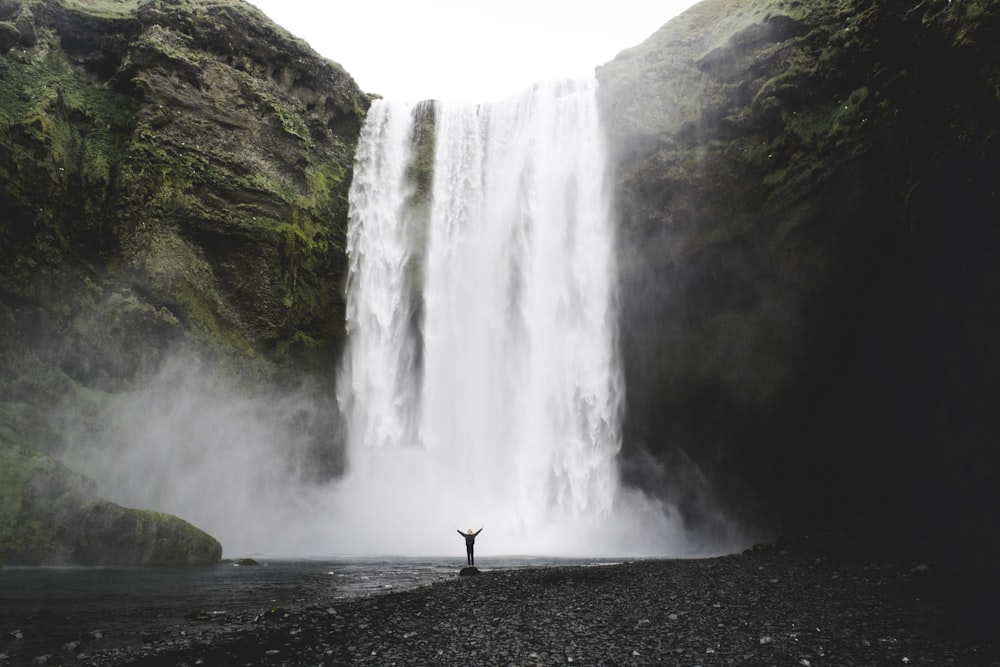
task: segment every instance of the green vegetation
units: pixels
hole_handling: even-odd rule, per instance
[[[342,68],[323,59],[242,0],[180,0],[162,3],[131,0],[0,1],[0,255],[0,362],[4,391],[0,397],[0,434],[23,444],[58,444],[61,436],[37,410],[61,401],[87,412],[111,392],[127,391],[174,352],[206,358],[251,387],[280,381],[293,373],[312,373],[327,381],[342,344],[346,269],[347,200],[356,141],[369,101]],[[183,536],[163,520],[101,504],[52,459],[4,445],[0,498],[0,550],[50,562],[99,557],[76,537],[54,534],[54,512],[69,512],[109,544],[120,537],[97,530],[113,517],[133,527],[116,558],[152,534]],[[65,501],[20,493],[43,479],[64,479]],[[183,562],[187,556],[146,554],[144,562]]]
[[[24,501],[24,490],[37,472],[49,469],[55,464],[50,458],[12,445],[0,437],[0,561],[5,554],[22,550],[38,527],[33,525],[34,530],[24,530],[20,524]]]
[[[221,546],[214,538],[175,516],[156,512],[126,508],[96,498],[94,482],[73,473],[50,457],[12,444],[0,437],[0,562],[31,564],[64,564],[170,566],[206,565],[221,559]]]

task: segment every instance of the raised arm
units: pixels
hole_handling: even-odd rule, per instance
[[[482,532],[483,528],[482,526],[480,529],[476,531],[473,535],[476,536],[478,536],[479,533]]]

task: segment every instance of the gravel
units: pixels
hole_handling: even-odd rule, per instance
[[[945,590],[934,564],[867,560],[798,544],[754,549],[739,555],[707,559],[638,561],[615,565],[487,570],[478,576],[460,577],[414,589],[301,607],[248,610],[225,616],[221,623],[195,610],[186,624],[149,635],[141,648],[96,649],[89,653],[75,647],[32,664],[123,665],[777,665],[819,666],[824,665],[1000,665],[1000,650],[966,628],[943,602]]]

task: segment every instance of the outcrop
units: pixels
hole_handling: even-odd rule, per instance
[[[125,508],[99,498],[93,481],[72,472],[49,456],[13,445],[0,438],[0,552],[6,565],[58,565],[185,566],[210,565],[220,560],[223,548],[217,540],[177,517],[156,512]]]
[[[60,368],[75,381],[102,389],[119,387],[157,362],[162,348],[190,334],[200,345],[253,360],[261,350],[276,356],[334,351],[342,333],[347,193],[356,140],[368,102],[347,73],[283,31],[245,2],[146,1],[137,3],[4,0],[0,16],[20,37],[0,62],[1,205],[4,213],[2,296],[27,340],[57,336],[65,342]]]
[[[0,0],[0,287],[0,432],[16,444],[59,456],[65,447],[64,407],[94,418],[112,394],[128,391],[156,372],[171,354],[208,359],[236,379],[259,387],[296,378],[286,369],[308,365],[330,378],[343,333],[347,199],[355,143],[370,100],[339,65],[324,59],[242,0]],[[127,512],[119,516],[104,506],[88,515],[102,527],[131,520],[141,533],[152,525]]]
[[[777,517],[783,530],[850,530],[906,548],[929,548],[974,575],[969,587],[996,585],[998,472],[991,453],[1000,425],[991,397],[1000,396],[999,299],[1000,111],[1000,9],[989,1],[888,3],[875,1],[705,0],[598,70],[601,100],[617,164],[623,350],[627,376],[626,471],[635,482],[673,495],[693,521],[705,518],[705,496],[726,499],[731,512]]]

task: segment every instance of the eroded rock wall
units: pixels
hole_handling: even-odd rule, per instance
[[[28,343],[58,338],[61,369],[75,381],[102,389],[126,386],[130,379],[156,365],[164,346],[182,339],[264,367],[260,355],[281,362],[289,355],[329,359],[336,356],[343,330],[344,237],[353,152],[368,100],[339,66],[321,58],[244,2],[7,2],[0,5],[0,20],[12,25],[20,38],[0,60],[0,207],[3,211],[0,252],[7,260],[0,271],[0,295]]]
[[[620,217],[622,340],[627,369],[626,469],[635,482],[681,501],[696,521],[706,494],[713,495],[737,515],[778,517],[784,530],[847,530],[883,536],[888,542],[931,544],[952,553],[999,553],[995,513],[999,475],[991,454],[1000,419],[989,398],[1000,395],[1000,355],[992,342],[1000,332],[1000,263],[1000,138],[1000,14],[995,3],[982,1],[905,3],[705,0],[599,70],[602,109],[611,131]]]
[[[245,392],[265,395],[277,385],[300,385],[306,375],[330,387],[344,332],[347,204],[355,144],[370,100],[339,65],[324,59],[242,0],[0,0],[0,295],[0,434],[12,443],[63,458],[71,438],[99,440],[112,397],[141,387],[171,359],[202,360]],[[110,539],[111,524],[148,537],[165,524],[107,504],[93,505],[88,495],[90,532]],[[327,479],[336,469],[335,415],[308,426],[324,461],[304,465],[316,479]],[[110,559],[134,547],[144,563],[151,558],[136,541],[107,544]],[[99,561],[99,540],[89,543],[87,562]],[[158,537],[182,535],[163,527]],[[64,548],[82,555],[77,541]],[[70,552],[49,551],[57,561]]]

